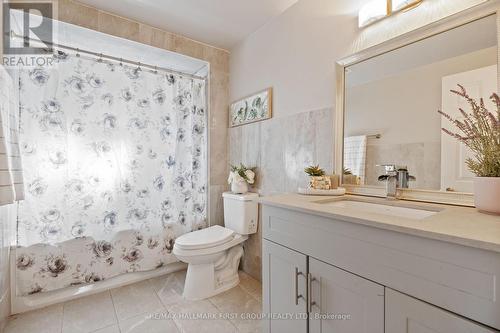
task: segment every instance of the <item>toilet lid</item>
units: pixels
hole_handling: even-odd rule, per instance
[[[234,237],[234,231],[220,226],[216,225],[214,226],[185,234],[176,239],[175,244],[178,247],[182,249],[198,249],[207,248],[219,245],[225,243],[230,240]]]

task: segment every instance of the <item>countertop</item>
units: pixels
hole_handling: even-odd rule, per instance
[[[348,195],[338,197],[320,196],[311,196],[296,194],[281,194],[259,198],[258,202],[263,205],[278,207],[325,217],[413,235],[496,252],[500,253],[500,216],[480,213],[475,208],[397,200]],[[370,213],[355,209],[336,207],[318,202],[328,202],[345,199],[350,200],[386,204],[396,206],[421,209],[425,210],[438,211],[434,215],[421,219],[411,219],[376,213]]]

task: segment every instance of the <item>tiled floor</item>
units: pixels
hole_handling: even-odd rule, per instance
[[[259,282],[240,271],[240,284],[235,288],[206,300],[198,301],[186,301],[181,297],[186,271],[181,271],[75,300],[19,315],[12,316],[7,323],[6,333],[86,333],[90,332],[101,333],[132,333],[181,332],[212,333],[260,332],[260,321],[245,318],[246,314],[261,314],[261,286]],[[181,313],[185,318],[180,318]]]

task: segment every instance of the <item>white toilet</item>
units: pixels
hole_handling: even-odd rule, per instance
[[[257,231],[258,215],[258,205],[256,201],[257,193],[235,194],[227,191],[223,195],[224,207],[224,219],[225,227],[217,225],[183,235],[176,239],[173,250],[174,255],[180,260],[188,264],[188,268],[184,288],[183,296],[187,299],[198,300],[210,297],[234,287],[239,283],[238,268],[243,252],[242,243],[248,238],[247,234],[252,234]]]

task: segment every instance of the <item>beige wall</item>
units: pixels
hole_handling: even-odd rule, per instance
[[[319,163],[330,173],[333,167],[333,119],[335,100],[335,61],[353,52],[381,42],[477,4],[486,0],[426,0],[415,10],[393,16],[363,29],[357,28],[357,11],[367,0],[299,0],[296,4],[242,41],[231,50],[230,67],[230,97],[231,101],[268,87],[273,87],[273,119],[230,129],[229,134],[229,158],[232,163],[243,162],[257,167],[259,182],[255,189],[263,194],[296,190],[299,185],[306,185],[303,169],[307,164]],[[243,268],[254,277],[261,278],[261,234],[250,236],[243,262]]]
[[[209,115],[210,137],[210,178],[209,182],[210,200],[210,224],[219,224],[223,223],[221,194],[227,187],[226,183],[228,166],[227,150],[228,104],[229,70],[229,53],[225,51],[151,26],[83,5],[75,1],[69,0],[58,0],[58,16],[59,20],[102,32],[182,54],[210,62],[210,106]]]

